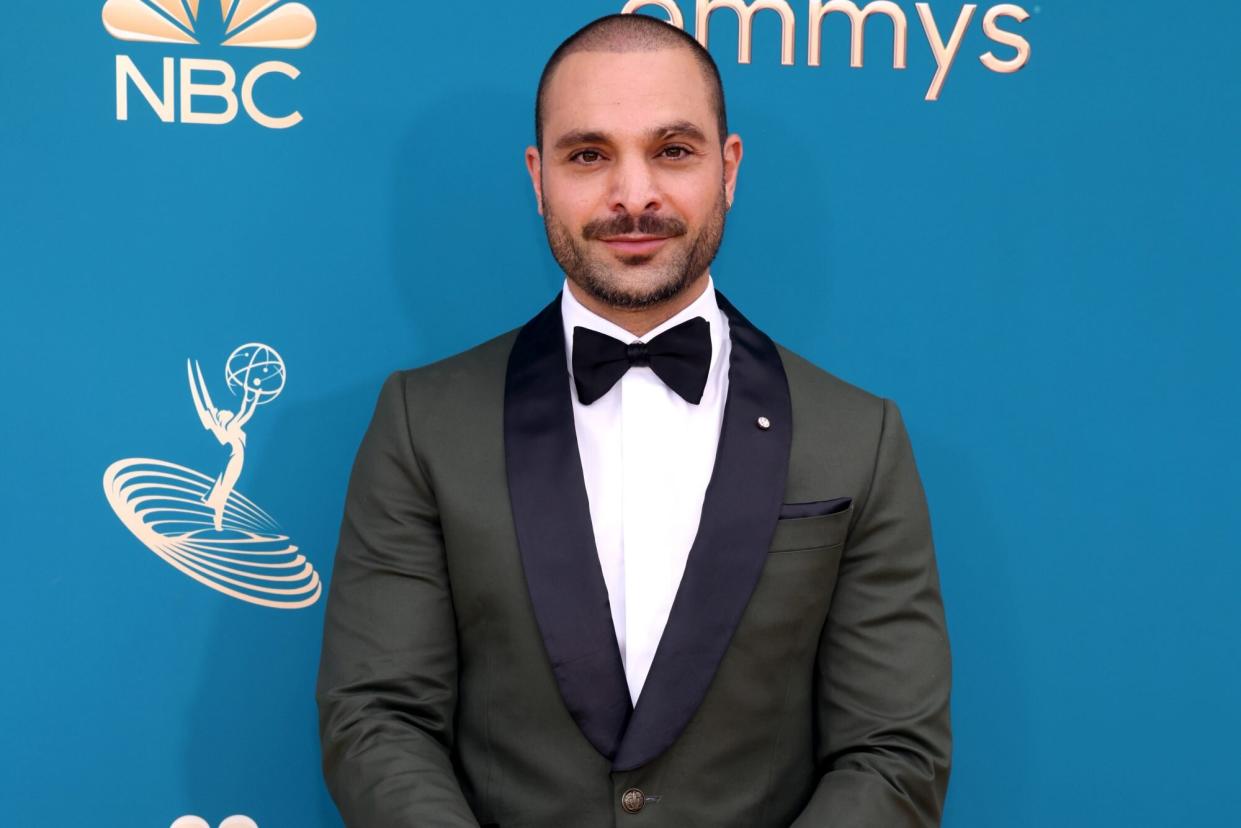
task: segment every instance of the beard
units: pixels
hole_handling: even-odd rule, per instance
[[[687,235],[688,227],[680,219],[643,213],[636,217],[629,214],[588,222],[577,236],[549,209],[546,200],[542,201],[546,234],[553,255],[568,278],[596,300],[614,308],[641,309],[658,305],[678,295],[706,271],[721,245],[728,206],[722,181],[719,194],[711,213],[695,236],[686,243],[680,238]],[[628,234],[644,234],[670,237],[655,253],[617,256],[611,253],[592,253],[588,243],[593,239]],[[660,254],[664,257],[658,265],[651,262]],[[645,275],[640,284],[634,284],[633,279]]]

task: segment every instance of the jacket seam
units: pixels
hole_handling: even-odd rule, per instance
[[[407,372],[397,371],[400,382],[401,400],[405,423],[405,433],[410,453],[414,460],[418,473],[426,487],[430,492],[435,502],[437,514],[439,510],[438,499],[427,472],[415,447],[412,435],[412,419],[409,410],[407,388]]]
[[[768,764],[768,777],[761,805],[761,811],[760,824],[767,824],[768,817],[774,797],[775,766],[777,755],[789,722],[788,704],[792,686],[794,668],[796,661],[795,658],[786,671],[782,701],[780,709],[781,717],[770,752]]]
[[[871,496],[878,471],[879,462],[886,431],[887,412],[889,402],[888,398],[881,397],[881,422],[869,481],[863,499],[862,505],[854,519],[853,525],[849,527],[849,534],[853,535],[853,529],[860,524],[869,508]]]
[[[452,598],[451,577],[448,566],[446,545],[443,540],[443,525],[437,494],[426,469],[415,447],[412,432],[412,419],[409,408],[407,388],[408,371],[396,371],[399,378],[403,414],[405,421],[405,431],[410,454],[413,459],[419,476],[432,498],[440,528],[441,543],[445,553],[444,566],[444,578],[449,591],[450,606],[456,606]],[[484,730],[484,741],[487,747],[487,763],[481,801],[490,803],[494,760],[494,752],[491,739],[491,702],[493,689],[493,672],[489,663],[486,670],[487,680],[487,691],[485,695]],[[449,723],[451,730],[451,745],[449,758],[455,770],[457,765],[453,755],[457,753],[459,747],[456,730],[456,723],[460,702],[460,641],[459,636],[456,642],[456,685],[453,703],[454,711]],[[454,629],[456,619],[454,607]],[[456,782],[460,787],[460,778]]]

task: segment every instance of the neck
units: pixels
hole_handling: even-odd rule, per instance
[[[587,293],[572,280],[568,280],[568,288],[574,297],[587,309],[615,324],[637,337],[641,337],[697,300],[707,288],[709,271],[705,271],[677,294],[660,303],[640,308],[620,308],[603,303]]]

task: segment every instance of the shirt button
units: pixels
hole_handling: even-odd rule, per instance
[[[629,813],[638,813],[644,807],[645,801],[645,795],[639,788],[630,788],[623,793],[621,797],[621,804],[623,809]]]

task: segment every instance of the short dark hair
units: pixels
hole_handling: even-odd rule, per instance
[[[711,96],[711,105],[715,112],[721,145],[728,134],[723,86],[717,65],[708,51],[693,37],[676,26],[652,16],[629,13],[618,13],[601,17],[585,25],[562,42],[547,61],[540,77],[535,101],[535,123],[536,145],[541,154],[543,146],[542,118],[545,90],[554,71],[565,57],[576,52],[599,51],[615,52],[648,51],[680,47],[689,49],[707,78]]]

